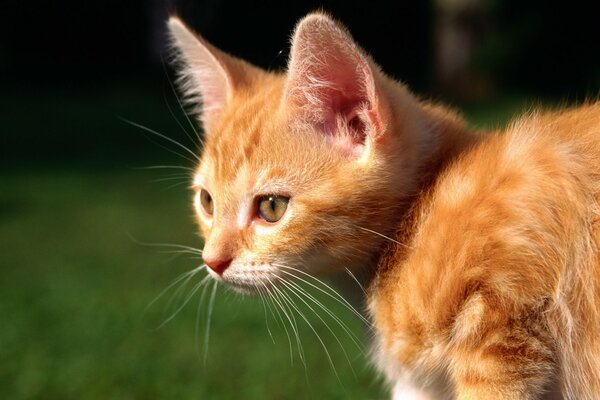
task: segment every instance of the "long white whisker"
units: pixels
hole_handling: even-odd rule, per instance
[[[192,187],[187,180],[185,181],[179,182],[166,187],[166,190],[169,190],[186,185],[187,188],[189,189],[193,188]]]
[[[122,117],[119,117],[122,121],[145,131],[153,134],[177,146],[193,156],[193,159],[188,159],[189,161],[196,162],[200,162],[200,157],[190,149],[179,142],[150,128],[127,119]],[[188,157],[183,157],[186,158]]]
[[[287,287],[303,304],[311,310],[324,325],[334,338],[337,342],[341,349],[354,375],[356,376],[354,369],[352,368],[352,364],[350,359],[342,343],[337,335],[329,325],[315,309],[307,302],[304,299],[301,295],[307,296],[307,293],[297,285],[293,285],[289,282],[281,278],[279,278],[283,285]],[[325,309],[318,301],[314,300],[315,303],[319,304],[321,308]],[[351,339],[353,337],[350,335]]]
[[[154,140],[154,139],[155,138],[144,135],[148,140],[154,144],[170,153],[175,155],[182,159],[187,161],[191,163],[192,164],[196,164],[197,162],[195,159],[191,158],[185,154],[175,150],[163,144],[159,141]]]
[[[188,122],[192,130],[195,134],[197,138],[200,145],[203,145],[203,142],[198,131],[195,127],[188,115],[179,97],[176,89],[173,84],[169,78],[165,65],[164,61],[161,56],[161,61],[163,68],[171,89],[183,114]]]
[[[194,139],[193,139],[185,128],[176,116],[170,105],[168,100],[167,97],[163,91],[163,97],[168,110],[171,115],[178,125],[182,130],[186,136],[194,145],[198,145],[200,143],[196,143]]]
[[[192,252],[196,253],[200,255],[202,254],[202,250],[190,246],[178,244],[166,243],[159,243],[143,242],[138,240],[132,236],[128,234],[129,238],[135,243],[142,246],[153,247],[168,247],[188,250]]]
[[[146,311],[167,292],[171,288],[189,275],[192,276],[204,268],[206,268],[204,266],[200,266],[189,271],[187,271],[181,274],[153,299],[146,307],[144,312],[148,312]]]
[[[200,317],[202,310],[202,305],[209,285],[208,284],[203,287],[198,303],[198,306],[196,311],[195,332],[195,341],[196,351],[199,357],[200,355],[200,345],[199,341],[200,333],[199,335],[200,329]],[[205,269],[207,264],[204,264]]]
[[[356,225],[354,225],[358,228],[365,231],[369,232],[386,239],[392,242],[400,245],[406,248],[411,249],[411,247],[394,239],[380,233],[373,230]]]
[[[265,298],[266,294],[267,293],[263,292],[263,289],[257,286],[256,288],[258,292],[260,300],[261,301],[264,313],[266,329],[273,343],[274,344],[275,344],[275,340],[271,331],[268,320],[267,308]]]
[[[204,363],[206,363],[208,355],[208,348],[210,336],[210,326],[214,304],[215,299],[218,286],[218,282],[216,279],[214,282],[212,291],[208,306],[208,312],[206,328],[205,335],[205,343],[204,341],[205,348],[204,359]]]
[[[307,367],[303,346],[300,338],[297,321],[292,310],[288,304],[289,300],[286,301],[285,294],[276,286],[272,284],[271,286],[274,291],[273,294],[274,294],[273,299],[279,306],[286,317],[290,323],[290,326],[295,336],[298,350],[299,357],[306,371]]]
[[[277,317],[278,317],[285,332],[288,341],[290,356],[290,362],[293,366],[293,349],[291,337],[289,333],[288,329],[278,308],[273,298],[273,294],[265,282],[261,282],[266,291],[267,295],[266,298],[267,304],[275,321],[279,324]],[[273,284],[269,282],[271,285]]]
[[[305,315],[291,299],[285,295],[284,296],[282,290],[278,290],[279,292],[288,303],[298,314],[306,323],[313,332],[323,348],[329,363],[335,375],[341,384],[341,380],[338,374],[330,354],[324,342],[321,337]]]
[[[294,287],[304,295],[304,296],[310,300],[320,308],[336,322],[344,331],[350,338],[360,351],[364,354],[363,346],[358,338],[343,321],[332,312],[321,302],[316,298],[305,290],[299,285],[292,281],[287,281],[281,278],[278,279],[281,279],[284,285],[290,285],[290,288]]]
[[[183,183],[188,183],[189,181],[189,177],[185,176],[169,176],[171,177],[167,177],[155,179],[149,182],[153,183],[157,183],[173,181],[180,181]]]
[[[317,278],[299,269],[284,265],[280,264],[272,264],[281,268],[288,269],[295,271],[304,275],[312,279],[322,285],[326,288],[332,292],[329,292],[318,286],[312,283],[307,280],[300,277],[287,271],[282,270],[281,272],[293,277],[318,290],[330,297],[334,299],[338,302],[343,305],[370,327],[372,323],[368,320],[359,312],[342,296],[334,289],[330,286],[323,282]]]
[[[180,169],[188,171],[193,174],[195,171],[194,169],[189,167],[177,165],[152,165],[154,166],[138,167],[134,169],[144,170],[165,169]]]
[[[188,284],[192,278],[195,274],[190,274],[188,278],[183,281],[171,296],[166,304],[164,308],[164,312],[167,312],[171,307],[174,301],[179,299],[180,297],[180,293],[183,293],[187,287]]]
[[[194,287],[191,293],[174,313],[167,319],[156,328],[157,330],[168,323],[169,322],[185,307],[189,301],[195,294],[205,283],[209,278],[208,274],[197,284]]]
[[[367,293],[364,287],[357,278],[352,272],[349,268],[345,267],[345,270],[350,277],[355,281],[365,296],[367,296]]]
[[[188,250],[170,250],[168,251],[160,251],[157,253],[163,254],[187,255],[192,255],[197,257],[190,257],[194,259],[199,259],[201,255],[196,252],[195,252]]]
[[[281,327],[279,323],[281,322],[277,319],[277,318],[274,312],[273,307],[272,299],[271,298],[272,294],[267,285],[266,282],[259,281],[258,283],[263,287],[262,292],[266,301],[266,304],[270,312],[270,313],[278,327]]]

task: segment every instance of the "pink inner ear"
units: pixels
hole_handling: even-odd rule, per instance
[[[361,151],[369,134],[376,132],[380,126],[377,108],[377,101],[372,71],[367,60],[349,36],[332,21],[321,16],[312,18],[301,23],[295,35],[290,62],[287,95],[292,107],[300,112],[300,117],[318,127],[319,131],[345,150],[353,154]]]

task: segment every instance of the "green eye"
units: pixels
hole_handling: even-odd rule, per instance
[[[261,218],[268,222],[272,223],[276,222],[281,219],[285,212],[287,208],[289,200],[289,197],[274,195],[268,195],[259,197],[258,202],[258,211]]]
[[[213,213],[213,201],[211,195],[205,189],[201,189],[200,194],[200,202],[204,210],[207,214],[212,215]]]

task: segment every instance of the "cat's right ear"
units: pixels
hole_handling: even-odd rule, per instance
[[[367,143],[376,141],[382,137],[389,119],[386,102],[381,93],[378,81],[379,71],[377,66],[354,41],[346,29],[326,14],[320,13],[313,13],[302,19],[297,26],[293,36],[284,98],[286,106],[293,112],[295,117],[311,124],[320,132],[349,154],[358,155],[362,153]]]
[[[243,72],[242,62],[217,49],[200,36],[187,27],[179,18],[172,16],[168,21],[168,27],[171,39],[172,47],[175,52],[175,57],[179,64],[180,87],[183,93],[185,100],[195,104],[201,104],[200,111],[200,118],[206,132],[210,132],[216,122],[231,99],[235,86],[241,80]]]

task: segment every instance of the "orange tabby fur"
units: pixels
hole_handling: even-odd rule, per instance
[[[376,329],[373,352],[376,363],[394,387],[396,398],[536,399],[556,380],[565,399],[600,399],[600,212],[600,103],[590,104],[574,109],[547,113],[536,111],[515,121],[505,132],[480,133],[471,131],[456,114],[440,106],[417,100],[405,87],[384,75],[376,64],[354,43],[345,29],[324,14],[311,14],[300,22],[294,36],[288,73],[270,73],[220,52],[172,17],[169,24],[182,69],[184,95],[196,102],[201,97],[204,105],[198,111],[206,130],[205,144],[194,184],[210,192],[215,206],[214,216],[205,214],[197,201],[198,219],[205,241],[204,256],[233,260],[219,279],[245,291],[276,284],[276,279],[285,279],[282,264],[312,273],[338,271],[345,267],[368,270],[372,276],[368,292],[368,310]],[[287,212],[277,224],[265,224],[252,213],[256,194],[282,193],[291,198]]]

